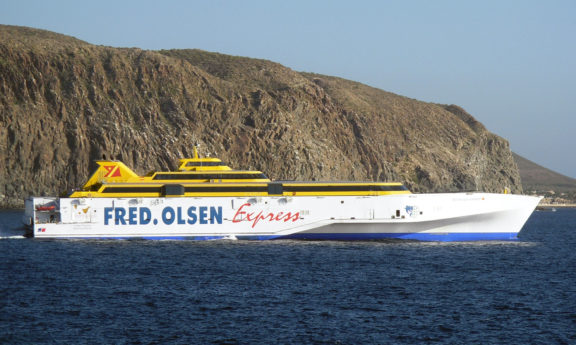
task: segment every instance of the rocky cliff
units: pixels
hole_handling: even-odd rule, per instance
[[[94,168],[93,160],[104,157],[121,160],[141,174],[151,170],[175,168],[178,157],[191,156],[193,144],[199,142],[201,154],[217,156],[237,168],[263,170],[273,179],[402,181],[415,192],[476,190],[501,192],[506,186],[516,193],[521,191],[520,177],[507,141],[491,133],[460,107],[426,103],[334,77],[297,72],[273,62],[191,50],[147,51],[135,48],[125,49],[97,46],[69,37],[45,31],[20,27],[0,26],[0,207],[20,206],[27,195],[54,195],[82,185]]]

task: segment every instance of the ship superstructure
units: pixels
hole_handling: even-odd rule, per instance
[[[234,170],[217,158],[200,158],[195,150],[194,158],[180,159],[177,170],[168,172],[152,172],[144,176],[139,176],[120,161],[97,161],[98,168],[81,189],[71,194],[70,198],[135,197],[209,197],[214,196],[223,197],[246,196],[258,197],[275,196],[314,196],[347,195],[367,196],[374,195],[407,194],[411,193],[400,183],[356,182],[309,182],[281,181],[273,182],[261,171]]]

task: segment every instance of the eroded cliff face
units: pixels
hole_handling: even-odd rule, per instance
[[[191,156],[193,144],[199,143],[202,155],[218,156],[235,168],[263,170],[273,179],[401,181],[417,192],[474,190],[500,192],[506,187],[515,192],[521,192],[520,178],[507,142],[489,132],[462,108],[421,102],[339,78],[295,72],[274,62],[222,55],[195,50],[151,51],[96,46],[65,36],[39,30],[0,25],[0,197],[0,207],[19,207],[27,195],[54,195],[82,185],[95,168],[93,161],[104,157],[121,160],[140,174],[157,169],[174,169],[179,157]]]

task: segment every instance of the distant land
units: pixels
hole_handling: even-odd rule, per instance
[[[523,189],[525,193],[543,195],[547,197],[544,201],[548,203],[576,203],[576,179],[560,174],[533,162],[515,153],[513,155],[519,170],[522,182]]]

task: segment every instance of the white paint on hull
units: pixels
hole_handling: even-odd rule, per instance
[[[26,203],[25,221],[31,225],[34,237],[45,238],[189,238],[205,239],[228,237],[259,239],[286,238],[350,239],[395,237],[417,238],[419,233],[424,240],[451,234],[485,239],[513,237],[518,233],[541,199],[536,197],[506,194],[478,193],[446,193],[442,194],[417,194],[378,196],[270,197],[245,198],[221,197],[188,198],[184,197],[164,198],[29,198]]]

